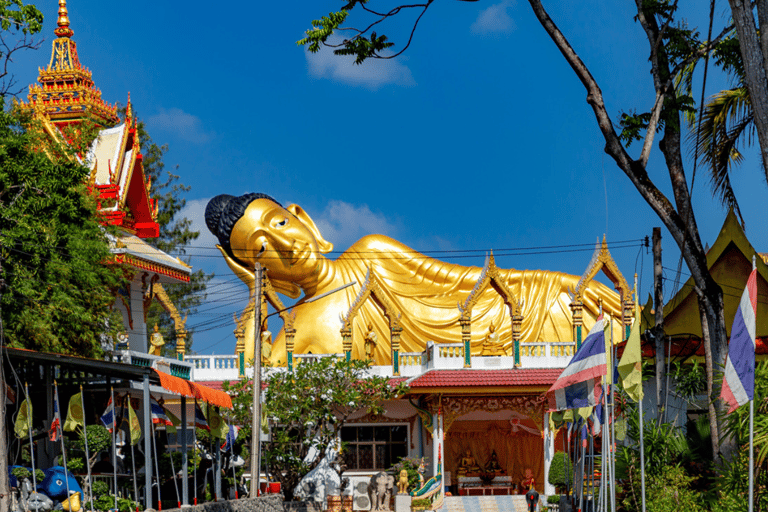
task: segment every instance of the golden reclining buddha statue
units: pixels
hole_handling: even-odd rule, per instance
[[[443,262],[420,253],[387,236],[371,235],[363,237],[334,260],[324,257],[334,246],[323,237],[312,218],[299,205],[284,206],[266,194],[252,193],[239,196],[220,195],[210,200],[205,213],[206,224],[221,244],[217,245],[232,271],[254,292],[255,262],[261,263],[273,287],[291,298],[303,296],[295,309],[294,354],[343,353],[340,318],[348,312],[369,272],[375,276],[386,299],[399,314],[402,328],[400,352],[422,352],[429,340],[439,343],[457,343],[462,341],[458,304],[464,302],[481,276],[482,269]],[[521,343],[574,341],[569,290],[575,290],[580,277],[557,272],[512,269],[501,271],[509,289],[522,304]],[[501,340],[511,340],[511,323],[509,309],[496,291],[489,288],[478,299],[472,311],[471,354],[481,355],[489,324],[494,324]],[[389,323],[381,308],[372,300],[366,300],[354,321],[352,358],[365,359],[365,337],[370,324],[377,336],[374,354],[375,364],[391,364],[390,332]],[[592,281],[582,295],[584,325],[589,330],[599,312],[598,299],[602,299],[604,311],[620,320],[621,308],[619,296],[603,284]],[[276,336],[271,356],[272,364],[287,361],[284,331]],[[310,304],[304,301],[354,281],[358,283]],[[245,340],[254,340],[253,321],[246,323]],[[253,344],[246,343],[246,361],[253,359]]]

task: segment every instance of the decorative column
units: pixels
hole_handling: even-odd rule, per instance
[[[521,366],[520,359],[520,346],[521,328],[523,317],[520,311],[519,306],[516,312],[511,315],[512,325],[512,335],[514,347],[514,365],[516,368]]]
[[[462,333],[462,341],[464,345],[464,368],[471,368],[471,316],[464,314],[462,314],[459,319]]]
[[[622,322],[625,328],[624,339],[628,338],[630,333],[631,327],[632,322],[634,318],[634,302],[628,292],[624,292],[629,296],[625,297],[622,297],[623,311],[623,315]]]
[[[180,361],[184,361],[185,349],[185,341],[188,333],[184,328],[176,332],[177,337],[176,346],[177,359]]]
[[[293,361],[294,339],[296,331],[292,326],[290,326],[286,323],[284,327],[285,338],[286,342],[286,347],[287,363],[288,371],[293,372]]]
[[[575,331],[576,351],[580,348],[582,340],[583,312],[583,303],[580,295],[576,295],[570,306],[572,313],[572,321]]]
[[[351,322],[343,327],[341,331],[343,349],[345,353],[346,361],[351,361],[352,343],[352,331]]]
[[[235,314],[236,328],[233,332],[236,338],[236,352],[239,372],[238,370],[239,377],[245,377],[245,361],[244,357],[245,347],[245,328],[238,320]]]
[[[544,413],[544,424],[543,428],[544,438],[544,488],[544,494],[548,496],[555,494],[555,489],[553,485],[549,483],[548,477],[551,465],[551,463],[555,453],[555,440],[556,430],[554,433],[549,430],[549,413]]]
[[[443,413],[441,404],[438,404],[437,412],[433,416],[432,445],[432,472],[433,476],[442,475],[442,464],[444,451]],[[440,396],[440,402],[442,401]]]
[[[402,327],[398,323],[392,322],[393,325],[390,328],[391,344],[392,350],[392,354],[393,376],[400,376],[399,367],[399,360],[400,340],[400,336],[402,331]]]

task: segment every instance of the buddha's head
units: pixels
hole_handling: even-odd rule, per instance
[[[332,250],[333,245],[324,240],[313,220],[299,205],[291,205],[286,208],[268,195],[256,193],[239,196],[220,195],[213,198],[206,207],[205,218],[208,228],[218,239],[224,252],[249,270],[253,270],[258,261],[266,269],[274,287],[292,297],[299,297],[301,289],[296,283],[306,283],[318,274],[320,262],[325,258],[321,255]]]

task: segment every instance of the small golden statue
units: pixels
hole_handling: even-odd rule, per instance
[[[507,355],[505,349],[500,341],[499,334],[495,330],[494,324],[490,323],[489,331],[484,340],[483,343],[481,355],[486,356],[502,356]]]
[[[272,352],[272,334],[264,325],[261,332],[261,361],[263,365],[269,365]]]
[[[165,341],[162,335],[159,331],[159,328],[157,324],[155,324],[153,333],[150,338],[150,342],[151,346],[149,350],[149,355],[162,356],[163,348],[165,344]]]
[[[471,454],[470,449],[467,449],[464,456],[460,460],[457,472],[458,476],[465,476],[471,473],[478,473],[482,470],[477,464],[475,458]]]
[[[371,323],[367,324],[367,332],[365,336],[364,348],[367,360],[374,360],[374,352],[376,348],[378,340],[377,335],[374,331]]]
[[[407,494],[408,490],[407,491],[408,485],[408,473],[406,469],[402,469],[399,474],[398,484],[398,494]]]

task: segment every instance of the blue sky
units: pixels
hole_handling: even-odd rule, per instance
[[[125,103],[129,90],[134,107],[157,143],[170,145],[164,163],[191,187],[186,214],[202,232],[191,250],[192,265],[217,273],[206,303],[187,325],[195,329],[193,351],[221,354],[234,352],[232,313],[242,309],[247,292],[222,262],[201,216],[209,198],[220,193],[266,192],[284,203],[298,203],[308,211],[338,252],[368,233],[384,233],[422,251],[454,251],[464,265],[483,265],[483,251],[494,249],[499,267],[555,270],[581,275],[587,266],[595,240],[605,233],[609,242],[642,239],[661,223],[624,175],[603,152],[603,142],[581,85],[523,0],[465,2],[442,0],[435,2],[423,18],[410,49],[398,59],[356,65],[327,51],[312,56],[295,44],[313,20],[342,5],[341,1],[255,2],[114,2],[67,0],[81,62],[89,68],[106,101]],[[648,111],[654,99],[647,58],[648,44],[633,17],[634,2],[547,2],[553,17],[597,79],[614,120],[624,111]],[[761,228],[767,187],[755,151],[749,151],[734,183],[747,223],[747,235],[759,251],[768,248],[768,234]],[[58,2],[47,0],[36,4],[45,13],[44,46],[15,59],[14,70],[20,85],[34,82],[38,67],[48,65]],[[698,223],[704,242],[713,243],[727,213],[711,197],[708,180],[700,171],[694,191]],[[627,280],[640,273],[643,298],[652,287],[651,255],[634,242],[611,250]],[[698,2],[682,1],[690,26],[706,28],[706,13]],[[660,152],[653,152],[649,172],[665,193],[670,193]],[[676,269],[680,253],[664,229],[664,267]],[[404,42],[410,25],[404,17],[383,30],[396,43]],[[707,95],[728,84],[722,77],[709,76]],[[715,27],[722,27],[728,8],[721,0]],[[511,250],[546,246],[579,246],[526,252]]]

